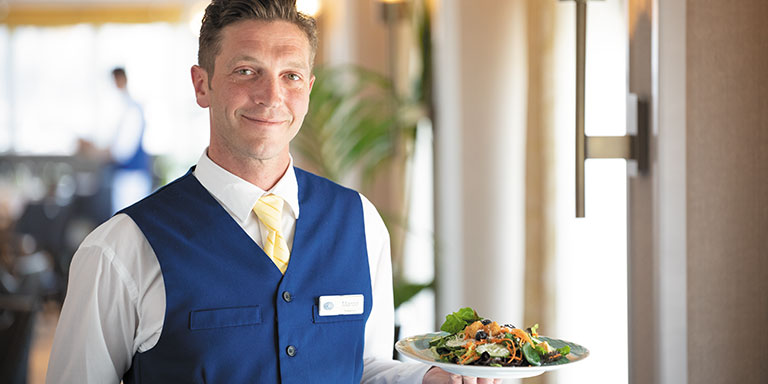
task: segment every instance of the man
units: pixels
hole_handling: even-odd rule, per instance
[[[142,141],[145,128],[144,114],[140,104],[133,99],[127,89],[127,75],[124,68],[117,67],[112,70],[112,74],[115,85],[120,93],[121,103],[120,118],[108,154],[114,166],[112,188],[112,213],[124,208],[146,196],[151,192],[152,184],[152,177],[149,155],[144,151]]]
[[[68,293],[56,333],[48,373],[48,382],[107,383],[184,383],[199,382],[222,383],[423,383],[477,382],[419,364],[404,364],[391,360],[393,315],[388,233],[373,205],[359,194],[293,167],[288,146],[303,122],[314,80],[311,71],[316,45],[314,20],[295,12],[294,1],[215,0],[207,7],[200,36],[199,65],[191,69],[198,104],[210,111],[210,144],[192,171],[105,222],[84,241],[74,257]]]

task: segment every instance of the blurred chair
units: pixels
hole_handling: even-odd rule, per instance
[[[34,332],[35,317],[39,308],[39,298],[35,295],[14,294],[2,293],[0,297],[0,346],[0,376],[2,383],[13,384],[26,384],[29,364],[29,358]]]
[[[33,249],[26,252],[43,251],[52,256],[54,276],[42,281],[42,294],[48,297],[53,296],[62,304],[65,295],[69,269],[72,257],[86,235],[111,216],[111,173],[108,167],[94,163],[79,161],[75,158],[69,159],[56,158],[55,160],[41,158],[36,161],[41,164],[60,164],[49,168],[66,169],[58,175],[50,177],[48,194],[42,199],[27,202],[13,226],[13,230],[18,236],[29,235],[34,241]],[[73,161],[71,165],[64,160]],[[45,169],[45,165],[36,166]]]
[[[33,254],[13,257],[9,271],[6,264],[0,262],[0,347],[0,382],[11,384],[27,384],[27,373],[29,369],[29,357],[34,335],[35,320],[37,314],[41,307],[41,293],[44,287],[44,282],[52,276],[52,268],[48,258],[45,254],[39,252]]]

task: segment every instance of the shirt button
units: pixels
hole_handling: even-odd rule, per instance
[[[296,355],[297,351],[296,347],[292,345],[290,345],[286,348],[286,352],[288,356],[293,357]]]
[[[290,293],[291,292],[285,291],[282,294],[282,298],[283,298],[285,302],[290,302],[292,301],[292,297]]]

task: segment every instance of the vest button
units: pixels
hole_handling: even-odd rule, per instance
[[[292,296],[290,292],[286,291],[285,290],[282,294],[282,298],[283,298],[285,302],[291,302],[292,300]]]
[[[292,345],[290,345],[286,348],[286,352],[288,356],[293,357],[296,355],[297,351],[296,347]]]

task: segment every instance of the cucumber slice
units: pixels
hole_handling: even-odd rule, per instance
[[[483,354],[481,353],[486,352],[492,357],[506,357],[510,356],[510,352],[507,348],[500,344],[490,343],[492,344],[484,344],[477,346],[476,351],[479,354]]]

